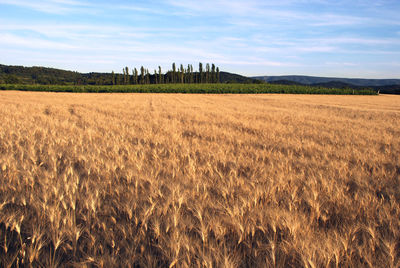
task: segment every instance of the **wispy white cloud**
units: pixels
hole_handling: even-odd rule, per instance
[[[62,23],[53,24],[37,23],[28,24],[7,22],[3,20],[0,20],[0,33],[3,32],[7,33],[30,32],[38,36],[49,39],[62,39],[65,41],[73,41],[71,40],[79,41],[92,40],[96,42],[103,42],[107,40],[119,41],[122,42],[126,40],[147,40],[153,37],[180,37],[185,34],[181,31],[173,31],[173,30],[160,33],[160,29],[155,27],[141,27],[119,26],[110,26],[99,24],[84,24]]]
[[[204,0],[201,2],[189,0],[190,1],[169,0],[165,1],[170,5],[175,8],[175,12],[178,14],[198,17],[207,16],[216,16],[224,18],[224,15],[229,15],[229,21],[240,26],[240,22],[244,22],[243,18],[247,18],[244,24],[253,25],[250,19],[267,18],[271,18],[278,19],[282,18],[291,19],[297,19],[304,18],[302,12],[294,12],[290,10],[271,8],[271,4],[267,9],[265,2],[252,0],[248,1],[232,0]],[[235,20],[239,18],[239,22]]]
[[[166,43],[168,42],[158,43],[153,42],[149,43],[145,40],[136,40],[126,39],[110,38],[102,42],[90,38],[77,42],[73,39],[62,40],[61,42],[48,40],[32,36],[26,36],[22,37],[18,35],[0,32],[0,38],[2,41],[0,44],[0,49],[19,48],[27,51],[31,51],[31,56],[42,51],[52,51],[57,50],[62,52],[71,55],[91,55],[95,58],[104,58],[111,57],[119,59],[121,63],[128,58],[135,59],[139,58],[143,59],[147,55],[157,58],[164,57],[161,55],[167,55],[170,62],[175,59],[201,59],[214,60],[219,58],[219,54],[210,51],[200,45],[194,46],[188,46],[184,44]]]
[[[190,0],[185,1],[173,0],[165,0],[169,5],[173,6],[175,11],[179,14],[194,17],[203,17],[214,16],[219,17],[221,22],[236,27],[258,30],[269,29],[280,29],[284,30],[289,29],[300,31],[312,30],[313,28],[324,31],[327,27],[334,28],[342,27],[342,31],[347,29],[347,27],[375,27],[379,26],[383,27],[391,25],[400,25],[397,15],[388,14],[386,9],[383,14],[374,14],[377,10],[369,11],[373,14],[365,14],[371,8],[370,1],[356,1],[356,3],[342,0],[338,1],[320,0],[292,0],[270,1],[252,0],[248,1],[234,0],[205,0],[201,2]],[[323,7],[318,10],[317,6]]]
[[[364,18],[364,17],[335,14],[333,14],[327,13],[329,14],[325,14],[313,15],[311,20],[310,21],[309,25],[314,26],[326,27],[327,26],[343,26],[354,25],[352,26],[373,23],[369,18]]]
[[[370,38],[362,37],[340,36],[336,36],[322,37],[318,38],[305,36],[305,37],[282,38],[270,39],[268,37],[264,39],[257,37],[252,40],[256,45],[255,50],[261,52],[268,52],[275,53],[277,52],[281,54],[285,51],[314,52],[344,52],[348,53],[351,52],[355,53],[358,51],[369,51],[373,53],[380,51],[381,52],[395,52],[396,47],[400,46],[400,38]],[[388,49],[389,46],[393,49]],[[400,50],[396,51],[400,52]]]
[[[222,64],[236,65],[243,66],[249,66],[247,65],[266,67],[298,67],[302,64],[285,61],[270,61],[257,59],[253,59],[239,60],[232,59],[230,60],[221,60],[215,61],[215,63]]]
[[[314,52],[312,53],[319,52],[332,52],[336,50],[337,48],[333,46],[313,45],[311,46],[298,46],[294,47],[294,50],[302,52]]]
[[[315,38],[306,38],[302,40],[312,43],[317,43],[321,45],[343,45],[341,46],[348,45],[356,45],[364,47],[370,46],[379,47],[385,49],[384,45],[395,46],[400,45],[400,38],[372,38],[358,37],[338,36],[333,37]]]
[[[326,62],[325,65],[332,66],[350,67],[360,66],[359,65],[358,63],[350,62]]]
[[[47,63],[58,66],[64,62],[69,66],[76,65],[73,69],[95,71],[119,70],[124,65],[146,65],[151,69],[159,64],[168,64],[174,61],[184,63],[213,62],[232,70],[239,70],[243,66],[242,74],[266,73],[280,70],[295,71],[329,69],[339,69],[345,65],[346,70],[362,68],[363,64],[369,68],[378,68],[368,64],[378,58],[383,62],[397,59],[400,54],[400,33],[395,26],[400,24],[394,11],[397,8],[388,8],[384,4],[371,7],[372,0],[359,1],[301,0],[205,0],[200,2],[196,0],[175,0],[141,1],[114,0],[110,2],[87,0],[44,0],[40,1],[22,0],[0,0],[0,51],[0,61],[13,60],[25,63],[29,58],[33,62]],[[392,0],[391,6],[397,6]],[[24,17],[31,13],[33,17]],[[353,61],[361,65],[352,65]],[[315,63],[322,63],[317,68]],[[390,33],[388,29],[396,29]]]
[[[91,11],[88,7],[92,6],[88,3],[83,1],[65,0],[45,0],[41,1],[19,0],[0,0],[0,4],[12,5],[24,8],[31,9],[42,12],[54,14],[62,14],[80,11]]]
[[[107,10],[117,10],[127,12],[137,12],[134,14],[146,14],[159,15],[164,16],[174,14],[170,11],[172,10],[167,10],[159,6],[154,6],[154,5],[150,7],[148,6],[144,6],[136,3],[124,4],[102,3],[104,4],[100,4],[101,8]]]
[[[17,35],[4,33],[2,34],[0,33],[1,44],[2,46],[6,45],[17,46],[25,48],[38,49],[47,49],[58,50],[73,49],[77,49],[78,47],[73,45],[67,44],[63,42],[59,42],[51,41],[33,37],[28,38],[19,36]]]

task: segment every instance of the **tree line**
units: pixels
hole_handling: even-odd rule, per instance
[[[187,84],[196,84],[207,83],[211,84],[218,83],[263,83],[262,81],[231,73],[223,72],[214,64],[205,64],[199,63],[195,71],[194,66],[189,64],[185,68],[181,63],[180,65],[172,64],[172,68],[164,71],[160,67],[151,72],[146,68],[142,67],[135,70],[135,68],[130,69],[125,67],[122,72],[108,73],[95,73],[97,72],[84,73],[44,67],[31,67],[4,65],[0,64],[0,84],[51,85],[112,85],[171,84]]]
[[[125,85],[148,84],[190,84],[213,83],[220,83],[220,70],[216,65],[207,63],[204,68],[203,63],[199,63],[198,71],[194,71],[193,65],[188,64],[186,68],[181,63],[179,68],[174,62],[172,65],[172,69],[164,73],[163,74],[161,66],[158,66],[158,70],[154,70],[152,75],[149,70],[141,66],[140,69],[133,68],[130,73],[129,67],[124,67],[121,74],[119,74],[112,72],[111,81],[111,85]]]

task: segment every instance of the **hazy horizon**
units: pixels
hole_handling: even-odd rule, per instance
[[[123,67],[138,67],[142,65],[153,71],[159,65],[165,70],[169,69],[172,63],[193,64],[196,70],[199,62],[216,64],[221,70],[246,76],[304,75],[309,76],[378,79],[400,79],[400,22],[396,19],[400,8],[400,2],[391,0],[371,1],[340,1],[314,0],[248,1],[226,0],[214,1],[206,0],[201,2],[169,0],[159,1],[105,1],[49,0],[32,2],[27,0],[0,0],[0,64],[30,66],[42,66],[82,72],[122,72]]]

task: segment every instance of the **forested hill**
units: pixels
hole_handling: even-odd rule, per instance
[[[0,83],[13,84],[19,83],[24,84],[58,84],[67,84],[77,82],[83,79],[86,75],[81,74],[77,72],[61,70],[52,68],[40,67],[28,67],[18,66],[0,65]]]
[[[310,76],[291,75],[289,76],[265,76],[253,77],[254,79],[258,79],[265,82],[273,84],[296,85],[303,85],[316,87],[333,88],[337,88],[341,89],[348,88],[357,90],[360,89],[372,89],[381,93],[390,94],[400,94],[400,79],[369,79],[347,78],[314,77]]]
[[[274,76],[254,77],[250,78],[236,74],[221,71],[213,64],[200,65],[198,70],[194,71],[193,66],[189,65],[185,68],[181,65],[177,69],[174,63],[171,69],[164,72],[160,69],[150,73],[148,69],[143,68],[130,70],[126,67],[123,69],[123,73],[97,73],[93,72],[89,73],[84,73],[44,67],[30,67],[3,65],[0,64],[0,84],[28,84],[51,85],[124,85],[135,84],[178,83],[248,83],[256,84],[265,83],[287,85],[302,85],[325,88],[352,89],[372,89],[381,93],[400,94],[400,79],[361,79],[331,78],[304,76]],[[202,72],[198,72],[201,68]]]
[[[252,77],[255,79],[259,79],[268,82],[285,81],[289,81],[305,85],[323,84],[336,82],[337,84],[341,83],[349,85],[359,86],[363,87],[376,86],[400,85],[400,79],[371,79],[349,78],[325,77],[304,76],[300,75],[289,75],[285,76],[264,76]]]
[[[51,68],[41,67],[30,67],[3,65],[0,64],[0,84],[33,84],[56,85],[105,85],[134,83],[134,73],[128,70],[129,78],[126,77],[124,68],[124,73],[82,73]],[[190,73],[186,72],[189,68],[184,69],[184,77],[180,71],[179,67],[176,71],[175,76],[179,76],[175,82],[177,83],[181,82],[180,78],[184,79],[184,82],[195,82],[202,77],[202,81],[212,83],[217,82],[224,83],[262,83],[262,81],[256,79],[250,78],[235,74],[224,72],[219,72],[217,67],[218,73],[212,71],[212,67],[207,64],[200,77],[199,71],[193,72],[193,66]],[[157,80],[173,82],[172,74],[174,72],[170,69],[161,75],[149,74],[148,70],[144,70],[144,77],[148,83],[153,84],[157,82]],[[139,84],[141,74],[137,73]],[[207,74],[207,67],[209,71]]]

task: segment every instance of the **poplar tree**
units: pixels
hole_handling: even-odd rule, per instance
[[[176,66],[174,62],[172,65],[172,81],[170,82],[175,83],[176,73]]]
[[[141,79],[140,83],[143,84],[145,83],[145,70],[143,66],[141,66],[140,70],[141,72],[140,77],[141,75]]]
[[[211,83],[216,83],[216,73],[215,64],[212,64],[211,71]]]
[[[133,72],[134,80],[134,84],[138,84],[138,71],[135,67]]]
[[[125,84],[130,84],[130,80],[129,69],[128,67],[125,67],[125,77],[126,75],[125,80]]]
[[[218,66],[216,69],[216,71],[217,83],[220,83],[220,71]]]
[[[190,82],[193,83],[194,83],[194,78],[193,65],[190,65],[191,78]]]
[[[112,85],[115,85],[116,84],[116,80],[114,71],[112,71]]]
[[[203,83],[203,65],[200,61],[199,66],[199,83]]]
[[[155,84],[158,84],[159,83],[158,78],[157,71],[158,70],[154,69],[154,80]]]
[[[188,83],[191,83],[192,71],[191,70],[191,66],[189,63],[188,68],[188,72],[187,70],[188,75],[187,80]]]
[[[183,83],[184,83],[184,77],[185,71],[182,63],[180,66],[180,82]]]
[[[186,83],[191,83],[191,66],[189,63],[187,67],[186,78]]]
[[[123,70],[123,82],[125,85],[126,81],[125,68],[121,69]]]
[[[165,75],[165,83],[168,84],[170,83],[171,76],[170,78],[171,74],[171,71],[167,71],[167,73]]]
[[[150,84],[150,74],[148,68],[146,71],[146,84]]]
[[[210,83],[210,66],[208,62],[206,65],[206,83]]]
[[[164,82],[163,79],[162,75],[161,66],[158,67],[159,71],[159,83],[162,84]]]

